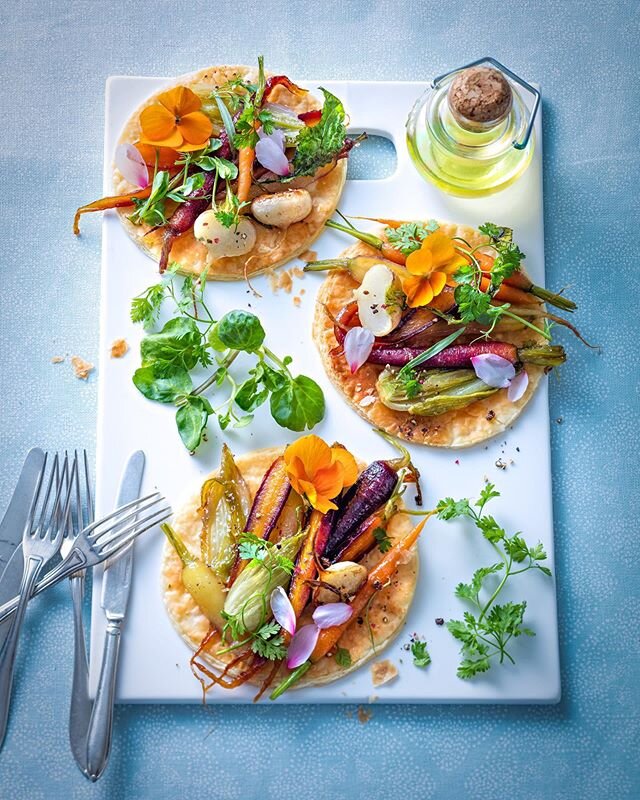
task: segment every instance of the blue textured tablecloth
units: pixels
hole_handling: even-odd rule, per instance
[[[261,51],[271,67],[301,78],[424,79],[478,56],[492,54],[529,80],[541,82],[545,100],[544,162],[547,275],[551,286],[571,285],[581,328],[604,349],[598,356],[565,336],[570,359],[551,389],[553,459],[563,698],[556,707],[373,707],[371,721],[362,725],[351,707],[118,707],[110,766],[98,785],[92,786],[77,771],[66,740],[73,630],[66,586],[33,602],[20,652],[10,728],[0,758],[1,798],[298,798],[509,798],[513,800],[619,800],[638,797],[639,692],[638,505],[638,373],[630,339],[637,331],[637,254],[640,107],[637,76],[640,9],[638,2],[433,2],[228,2],[102,2],[5,2],[0,12],[2,85],[1,164],[0,454],[0,506],[5,506],[28,447],[60,448],[95,443],[96,378],[78,382],[67,363],[53,366],[50,357],[74,352],[97,362],[100,249],[99,221],[86,219],[81,240],[71,236],[71,219],[78,202],[99,196],[101,190],[104,84],[109,74],[175,75],[212,63],[252,63]]]

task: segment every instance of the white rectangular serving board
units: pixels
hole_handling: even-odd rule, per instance
[[[470,524],[430,520],[419,544],[421,560],[419,584],[404,630],[380,657],[388,658],[399,667],[399,679],[374,690],[368,665],[329,686],[287,692],[278,702],[301,703],[382,702],[475,703],[555,703],[561,698],[555,582],[536,571],[513,579],[504,599],[528,600],[526,622],[538,635],[512,642],[516,665],[495,666],[488,674],[466,682],[457,678],[458,646],[445,627],[436,626],[435,618],[459,618],[467,606],[453,595],[457,582],[469,579],[476,567],[494,562],[493,550]],[[184,450],[174,426],[174,408],[147,401],[132,385],[142,331],[129,320],[130,299],[157,280],[157,266],[130,241],[114,212],[108,212],[102,224],[103,234],[97,471],[97,514],[107,513],[114,507],[122,467],[131,451],[141,448],[148,458],[143,491],[158,487],[175,506],[217,465],[223,436],[236,454],[291,441],[297,436],[277,426],[264,407],[249,428],[221,433],[212,421],[209,441],[194,458]],[[536,151],[530,168],[514,186],[489,199],[459,199],[447,196],[421,179],[412,166],[406,149],[404,123],[415,100],[426,89],[426,83],[366,82],[323,82],[345,102],[352,129],[391,138],[397,151],[397,171],[385,180],[348,181],[339,208],[346,214],[412,219],[432,217],[476,225],[489,220],[513,227],[533,281],[544,284],[541,117],[535,121]],[[412,446],[411,453],[423,476],[426,508],[445,496],[476,496],[488,476],[503,494],[490,509],[508,531],[522,530],[528,539],[543,541],[554,573],[548,391],[546,379],[514,427],[485,444],[458,451]],[[163,535],[157,530],[144,535],[136,546],[133,582],[122,645],[117,694],[119,702],[201,702],[201,689],[189,670],[190,652],[175,632],[164,610],[159,581]],[[273,292],[265,275],[253,281],[262,298],[251,295],[243,282],[208,284],[206,300],[217,318],[232,308],[250,308],[261,317],[272,350],[293,356],[293,370],[310,375],[322,385],[327,401],[326,419],[314,431],[329,441],[340,440],[365,461],[392,455],[392,451],[341,398],[325,376],[310,335],[315,295],[323,277],[311,276],[295,281],[294,294],[304,287],[301,307],[294,307],[291,294]],[[146,97],[166,84],[161,78],[113,77],[107,82],[104,192],[111,193],[111,164],[118,136],[128,117]],[[93,596],[91,643],[91,689],[95,693],[106,621],[100,607],[101,577],[96,569]],[[410,654],[403,649],[413,631],[427,641],[433,662],[427,669],[414,668]],[[332,257],[351,243],[345,235],[327,230],[312,246],[320,258]],[[232,691],[212,690],[207,698],[210,703],[251,702],[253,686]],[[132,348],[124,359],[109,358],[110,343],[123,336]],[[84,236],[97,235],[96,223],[85,217]],[[500,456],[508,465],[504,471],[495,466]],[[314,90],[318,82],[304,83]]]

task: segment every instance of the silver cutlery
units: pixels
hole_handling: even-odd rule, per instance
[[[87,776],[95,782],[102,774],[108,762],[111,746],[116,679],[122,627],[125,618],[130,588],[134,553],[132,544],[127,550],[106,565],[103,577],[101,603],[107,621],[100,674],[86,740]],[[129,458],[119,489],[118,504],[122,505],[139,497],[145,462],[143,451],[137,451]]]
[[[165,502],[165,498],[157,491],[117,509],[100,520],[89,525],[77,536],[69,553],[59,564],[45,574],[36,584],[32,594],[37,594],[64,579],[80,569],[86,569],[104,561],[119,552],[128,545],[139,535],[167,519],[172,513],[169,505],[158,508],[158,504]],[[16,611],[19,603],[18,596],[0,606],[0,622]]]
[[[10,502],[0,523],[0,603],[10,599],[18,592],[23,574],[22,537],[31,504],[45,460],[45,453],[40,448],[33,448],[27,455]],[[10,627],[10,622],[0,624],[0,648],[3,644]]]
[[[69,719],[70,745],[74,757],[83,770],[86,768],[86,733],[88,728],[92,704],[89,694],[88,663],[83,617],[83,602],[85,590],[85,569],[80,569],[70,575],[69,581],[73,610],[74,638],[74,657]],[[85,449],[82,453],[74,500],[67,529],[61,548],[63,559],[69,554],[80,532],[94,521],[94,509],[91,489],[87,454]]]
[[[36,493],[32,502],[27,523],[24,528],[22,543],[24,570],[15,613],[10,629],[0,652],[0,748],[4,742],[8,719],[17,646],[27,605],[32,596],[35,584],[42,569],[57,553],[61,545],[63,529],[69,511],[72,488],[77,468],[77,461],[73,463],[69,480],[69,463],[66,456],[61,467],[56,454],[49,478],[45,485],[46,459],[41,470]],[[65,482],[67,487],[63,494]]]

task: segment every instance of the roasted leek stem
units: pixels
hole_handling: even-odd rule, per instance
[[[312,665],[310,661],[306,661],[288,674],[286,678],[278,685],[270,695],[270,700],[275,700],[279,697],[293,685],[309,670]]]

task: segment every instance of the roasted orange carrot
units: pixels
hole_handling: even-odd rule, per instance
[[[534,295],[530,293],[506,284],[502,282],[494,296],[496,300],[520,306],[526,306],[539,305],[541,301]],[[483,276],[480,281],[480,288],[484,293],[488,292],[491,286],[491,282],[490,278]]]
[[[253,166],[255,155],[255,149],[251,147],[241,147],[238,152],[238,177],[236,193],[239,202],[242,203],[248,201],[251,187]]]
[[[358,535],[349,542],[345,549],[340,552],[337,557],[336,561],[358,561],[375,546],[376,542],[374,531],[379,528],[383,528],[386,524],[382,511],[372,514],[366,521]]]
[[[80,235],[80,229],[79,224],[81,215],[90,212],[101,211],[134,205],[134,199],[144,199],[148,198],[151,192],[151,184],[147,187],[128,194],[106,197],[96,200],[77,209],[74,219],[73,228],[74,235]]]
[[[293,607],[296,617],[299,618],[308,603],[311,591],[310,581],[315,580],[317,573],[317,568],[315,554],[320,545],[323,550],[330,530],[332,513],[325,515],[315,509],[311,514],[307,529],[307,535],[298,556],[289,591],[289,598]]]
[[[354,597],[350,604],[353,611],[351,618],[343,624],[321,630],[318,640],[310,659],[314,664],[335,647],[344,632],[351,623],[365,608],[376,592],[384,588],[388,583],[417,540],[429,517],[436,512],[431,512],[408,534],[390,549],[370,572],[366,582]]]

